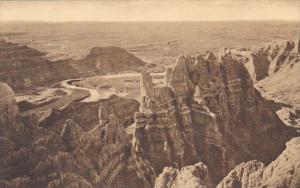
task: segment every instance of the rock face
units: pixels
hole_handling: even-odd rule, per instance
[[[285,142],[297,134],[294,129],[286,127],[272,110],[268,107],[266,102],[255,89],[251,78],[245,66],[232,56],[230,50],[224,49],[220,51],[219,60],[210,52],[204,56],[198,55],[193,58],[189,56],[180,56],[172,71],[166,77],[167,87],[158,87],[153,84],[149,75],[142,73],[142,102],[140,112],[135,114],[135,120],[132,146],[143,158],[147,159],[154,168],[157,174],[161,173],[165,166],[181,167],[201,161],[207,165],[210,178],[215,183],[221,180],[227,172],[243,161],[257,159],[265,163],[269,163],[279,155],[284,148]]]
[[[21,46],[13,43],[5,42],[4,40],[0,40],[0,81],[6,82],[16,90],[21,90],[38,86],[46,86],[54,83],[61,80],[78,76],[77,72],[68,64],[65,62],[52,62],[48,60],[42,55],[45,55],[41,52],[26,46]]]
[[[209,187],[208,182],[208,176],[207,167],[202,163],[197,163],[197,164],[181,168],[180,170],[169,167],[164,168],[163,172],[157,177],[154,188],[205,188]]]
[[[239,165],[227,175],[217,187],[218,188],[233,188],[237,187],[246,188],[256,187],[275,188],[295,188],[300,186],[300,155],[299,151],[300,145],[300,137],[296,137],[298,138],[294,138],[286,144],[286,148],[280,156],[274,161],[267,166],[262,163],[258,161],[250,161]]]

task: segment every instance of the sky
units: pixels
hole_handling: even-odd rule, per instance
[[[218,21],[241,20],[292,20],[300,21],[300,1],[298,0],[220,0],[172,0],[174,1],[166,0],[103,0],[97,1],[93,0],[83,1],[72,1],[68,0],[64,1],[0,1],[0,21],[10,21],[14,20],[27,21],[50,21],[54,22],[75,21]]]

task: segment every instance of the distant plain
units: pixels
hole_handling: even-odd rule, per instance
[[[226,22],[61,22],[0,22],[0,38],[4,38],[10,41],[27,45],[47,53],[47,56],[51,59],[81,58],[89,54],[90,49],[94,47],[113,46],[118,46],[126,49],[134,54],[146,62],[161,63],[168,65],[174,63],[174,58],[181,54],[194,54],[199,52],[202,53],[208,50],[216,51],[223,46],[230,47],[236,47],[251,48],[273,41],[292,39],[300,37],[300,25],[298,22],[284,21],[228,21]]]

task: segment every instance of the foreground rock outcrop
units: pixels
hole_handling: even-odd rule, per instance
[[[296,137],[298,138],[294,138],[286,144],[286,148],[280,156],[274,161],[267,166],[262,163],[258,161],[251,161],[243,163],[234,168],[220,183],[216,188],[233,188],[237,187],[246,188],[256,187],[273,188],[295,188],[300,186],[300,155],[299,151],[300,147],[300,137]]]

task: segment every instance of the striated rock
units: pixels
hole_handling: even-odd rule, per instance
[[[166,87],[161,88],[153,88],[148,96],[144,96],[141,112],[135,114],[135,118],[133,138],[133,148],[145,158],[149,161],[158,174],[166,165],[183,165],[187,164],[187,161],[192,162],[198,161],[198,158],[192,145],[189,143],[191,138],[185,138],[181,131],[183,130],[177,120],[178,114],[178,109],[174,104],[176,99],[171,89]],[[165,155],[155,155],[158,153],[162,153]],[[186,129],[189,129],[188,124],[186,124]]]
[[[155,182],[155,188],[185,188],[183,187],[190,188],[205,188],[210,187],[208,180],[208,170],[206,166],[201,162],[194,165],[184,167],[180,169],[175,169],[171,167],[165,167],[163,171],[157,178]]]
[[[219,184],[216,188],[233,188],[237,187],[246,188],[257,187],[272,188],[278,188],[289,187],[294,188],[299,187],[300,183],[300,175],[299,177],[300,169],[300,165],[299,161],[300,157],[299,151],[300,145],[300,137],[296,137],[298,138],[294,138],[286,144],[286,149],[280,154],[278,158],[267,166],[262,163],[258,161],[250,161],[239,165],[232,170]]]

